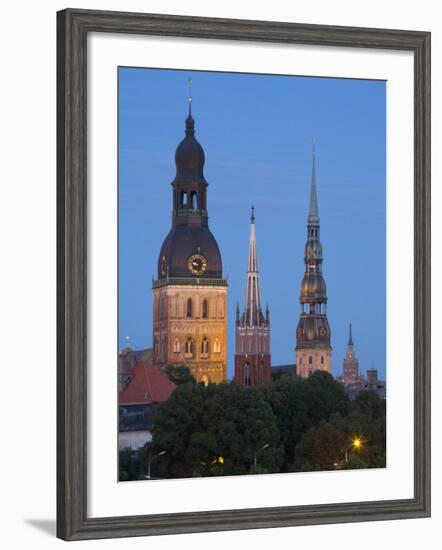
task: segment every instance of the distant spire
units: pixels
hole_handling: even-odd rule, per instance
[[[252,204],[251,209],[251,223],[254,224],[255,222],[254,207]]]
[[[315,141],[313,141],[312,162],[311,190],[310,191],[310,201],[309,208],[308,223],[316,224],[319,223],[318,205],[316,185],[316,160]]]
[[[349,337],[348,344],[349,346],[353,346],[354,344],[353,345],[352,332],[352,325],[350,322],[349,327]]]

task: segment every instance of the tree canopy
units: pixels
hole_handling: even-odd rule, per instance
[[[283,458],[283,453],[275,416],[271,408],[259,391],[233,384],[201,385],[184,384],[178,387],[169,400],[159,407],[154,418],[153,448],[155,452],[166,451],[161,463],[165,477],[178,477],[243,474],[254,472],[255,453],[259,455],[260,471],[278,472]]]
[[[149,457],[163,453],[154,463],[155,477],[166,478],[319,470],[385,467],[385,453],[386,429],[385,402],[374,391],[362,391],[351,401],[342,384],[325,372],[316,372],[306,379],[285,375],[258,388],[249,388],[231,383],[205,385],[186,380],[188,373],[179,370],[177,387],[169,399],[158,407],[153,419],[152,443],[136,453],[125,450],[120,453],[120,479],[140,479],[145,475]],[[175,370],[170,370],[172,377],[177,374]]]

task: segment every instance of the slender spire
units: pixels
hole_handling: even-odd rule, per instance
[[[311,181],[310,200],[309,207],[308,224],[319,224],[318,202],[317,198],[316,181],[316,160],[315,143],[313,140],[312,163],[312,172]]]
[[[248,265],[248,272],[258,272],[258,267],[256,246],[255,223],[254,207],[252,205],[252,210],[250,232],[249,246]]]
[[[352,332],[352,325],[350,322],[349,327],[349,335],[348,346],[353,346],[354,344],[353,345]]]
[[[248,258],[247,284],[244,313],[244,319],[246,325],[253,326],[259,326],[263,320],[263,316],[260,301],[260,290],[256,242],[254,208],[252,205],[252,211],[250,229],[249,249]]]

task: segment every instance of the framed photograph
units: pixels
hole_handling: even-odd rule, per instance
[[[58,168],[58,254],[57,533],[61,539],[73,540],[425,517],[430,516],[430,33],[423,32],[67,9],[58,13]]]

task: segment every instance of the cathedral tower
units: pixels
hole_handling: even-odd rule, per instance
[[[249,247],[246,294],[244,310],[242,316],[237,305],[236,318],[235,383],[250,386],[256,386],[261,385],[269,381],[271,377],[270,330],[269,310],[267,306],[265,317],[261,310],[259,275],[256,242],[254,209],[252,206]]]
[[[352,326],[350,323],[349,328],[349,335],[348,346],[346,354],[343,363],[343,372],[341,380],[345,385],[349,385],[357,383],[361,380],[359,373],[359,364],[358,360],[355,355],[354,346],[352,336]]]
[[[172,183],[173,193],[172,226],[162,245],[158,260],[158,278],[153,282],[154,302],[153,341],[153,361],[157,366],[172,365],[187,365],[197,382],[223,382],[226,378],[226,314],[227,282],[222,273],[222,260],[218,245],[208,225],[207,192],[208,184],[203,173],[205,157],[203,149],[195,137],[195,124],[191,110],[191,98],[189,98],[189,112],[185,124],[185,137],[177,147],[175,157],[176,175]]]
[[[313,160],[309,210],[307,222],[307,239],[304,255],[305,271],[300,290],[301,313],[296,332],[296,371],[299,376],[306,378],[313,372],[317,370],[323,370],[331,373],[331,358],[330,329],[326,312],[327,297],[326,286],[322,273],[323,254],[320,239],[320,222],[318,208],[316,181],[316,168],[315,149],[313,145]]]

